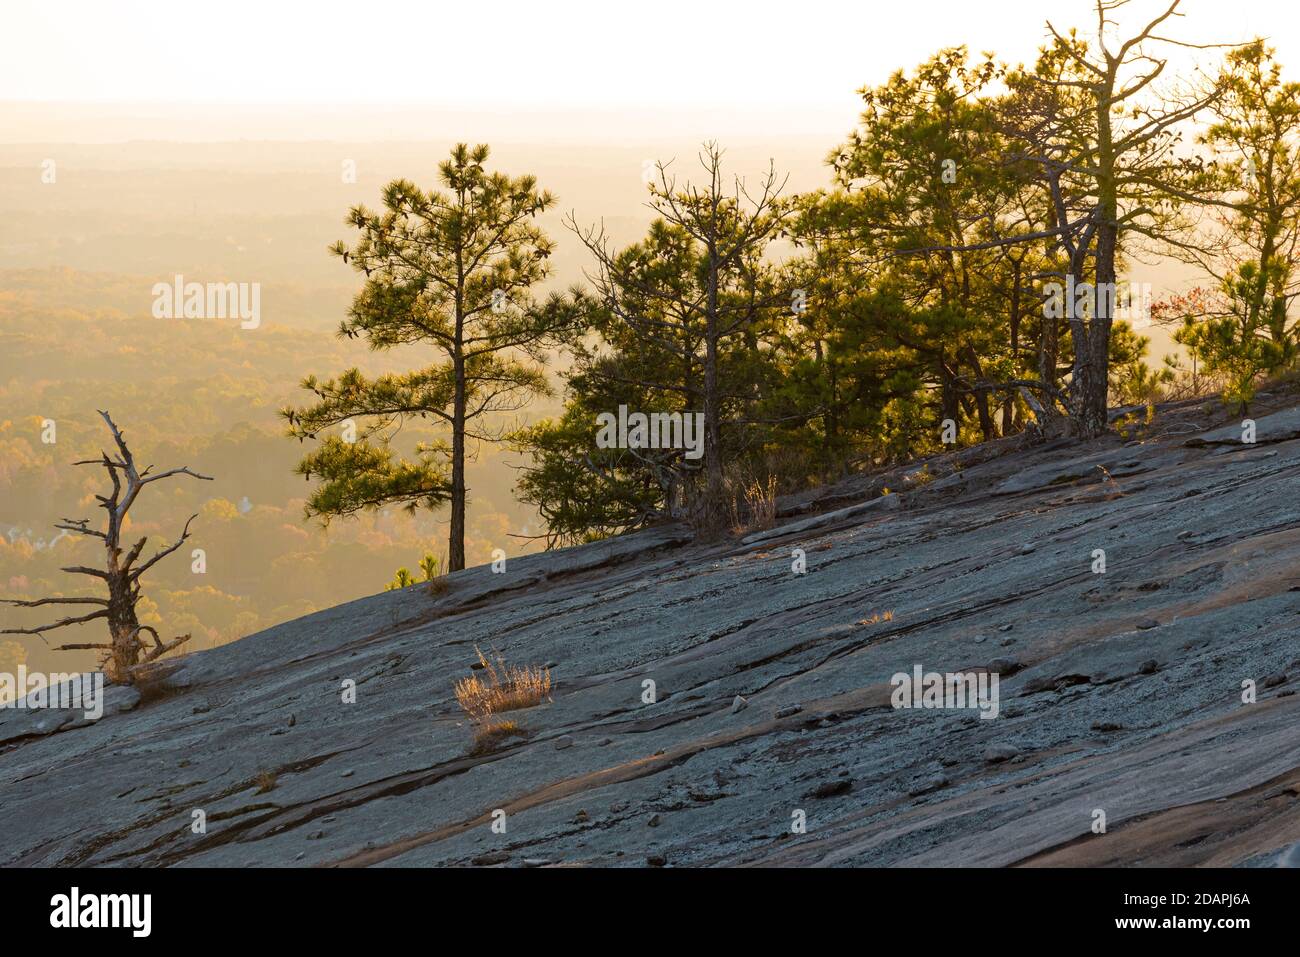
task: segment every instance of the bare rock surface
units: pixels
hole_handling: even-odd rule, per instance
[[[1207,423],[1199,406],[1186,404],[1186,415],[1144,442],[1058,443],[1018,452],[1013,442],[934,460],[924,478],[857,478],[785,503],[778,514],[800,518],[754,535],[701,546],[681,527],[658,528],[579,548],[510,560],[502,575],[485,566],[450,575],[437,595],[420,586],[363,599],[180,660],[148,694],[112,688],[104,719],[89,724],[68,713],[0,710],[0,863],[7,865],[407,866],[974,865],[1297,865],[1300,821],[1300,409],[1256,413],[1257,445],[1241,445],[1239,424]],[[479,753],[451,689],[476,660],[475,645],[520,665],[553,662],[553,700],[509,715],[522,731]],[[925,671],[998,671],[1000,712],[892,708],[890,677],[920,665]],[[791,569],[794,548],[806,554],[806,574]]]

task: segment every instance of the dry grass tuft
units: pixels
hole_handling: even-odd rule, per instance
[[[732,481],[728,505],[733,533],[739,534],[772,528],[776,521],[778,480],[775,475],[769,475],[766,480]]]
[[[260,794],[268,793],[276,787],[278,776],[275,771],[263,770],[255,776],[254,781],[258,786],[255,793]]]
[[[456,698],[462,709],[474,720],[484,722],[493,714],[530,707],[550,699],[551,677],[549,670],[543,667],[529,667],[509,666],[498,656],[495,663],[488,660],[476,646],[476,652],[482,667],[480,672],[456,682],[454,688]]]
[[[882,613],[878,612],[874,613],[868,618],[860,620],[857,624],[863,626],[879,624],[879,623],[892,621],[894,618],[894,613],[891,609]]]

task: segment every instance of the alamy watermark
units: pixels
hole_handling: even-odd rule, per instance
[[[1068,275],[1065,282],[1049,282],[1044,284],[1043,314],[1045,318],[1087,319],[1105,317],[1127,321],[1135,328],[1141,328],[1152,324],[1153,285],[1149,283],[1128,282],[1092,284],[1076,281],[1073,275]]]
[[[103,716],[103,698],[104,676],[102,672],[82,673],[46,673],[27,670],[25,665],[19,664],[15,673],[0,672],[0,709],[49,709],[82,710],[85,718],[93,722]]]
[[[975,672],[951,673],[925,672],[920,664],[915,664],[911,674],[900,672],[893,675],[890,682],[894,689],[890,700],[895,709],[979,709],[981,719],[997,718],[999,711],[999,674],[992,672]]]
[[[152,894],[103,894],[83,893],[74,885],[68,894],[56,894],[51,899],[50,926],[57,929],[98,928],[119,928],[130,929],[134,938],[150,937]]]
[[[609,412],[598,413],[596,420],[600,428],[596,441],[598,448],[663,449],[685,449],[685,458],[695,460],[703,456],[705,431],[703,413],[655,412],[649,414],[638,412],[628,413],[627,406],[619,405],[617,416]]]
[[[152,313],[155,318],[189,318],[211,319],[238,318],[242,329],[257,329],[261,323],[260,294],[260,283],[212,282],[206,283],[186,282],[183,275],[176,274],[172,283],[158,282],[152,288],[153,302]]]

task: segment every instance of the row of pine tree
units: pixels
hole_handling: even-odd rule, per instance
[[[390,505],[451,509],[447,571],[465,567],[466,456],[478,442],[509,442],[526,456],[518,495],[539,509],[550,545],[587,541],[669,517],[688,518],[703,531],[725,527],[745,489],[790,490],[834,478],[866,463],[893,462],[936,451],[948,437],[967,444],[1013,434],[1099,436],[1113,405],[1213,389],[1246,411],[1259,377],[1288,369],[1296,361],[1297,331],[1290,319],[1300,238],[1300,84],[1289,83],[1263,41],[1226,49],[1215,75],[1165,77],[1166,14],[1122,42],[1055,33],[1032,66],[1013,68],[952,48],[862,94],[861,122],[829,156],[827,188],[793,196],[775,167],[754,178],[735,176],[718,145],[704,144],[696,165],[660,164],[647,195],[655,217],[643,239],[620,248],[597,225],[565,222],[591,256],[584,285],[541,296],[554,244],[536,219],[556,202],[533,178],[492,172],[487,146],[456,146],[429,191],[402,179],[384,189],[381,210],[352,209],[353,240],[331,250],[365,278],[339,333],[381,349],[433,346],[439,361],[408,373],[370,378],[355,370],[303,381],[312,401],[283,412],[293,437],[315,441],[298,470],[317,481],[307,511],[324,519]],[[1194,263],[1205,279],[1198,288],[1154,303],[1152,319],[1171,325],[1186,354],[1154,372],[1142,361],[1148,341],[1115,305],[1155,256]],[[680,448],[598,448],[597,416],[622,406],[639,412],[703,413],[705,455],[689,459]],[[545,365],[565,355],[563,415],[513,432],[500,423],[554,387]],[[392,439],[412,417],[441,421],[447,440],[400,455]]]

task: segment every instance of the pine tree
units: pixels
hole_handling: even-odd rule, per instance
[[[737,341],[757,351],[755,328],[773,308],[789,308],[789,291],[774,288],[764,255],[793,212],[793,203],[781,195],[785,184],[772,165],[751,190],[739,177],[728,183],[722,169],[723,152],[715,143],[706,143],[698,157],[704,182],[678,183],[668,164],[657,164],[658,180],[650,184],[650,205],[659,215],[645,241],[622,251],[613,251],[603,231],[570,225],[596,259],[596,298],[608,314],[647,349],[660,351],[664,362],[646,383],[650,388],[677,393],[688,402],[687,409],[702,412],[704,418],[703,485],[692,506],[693,519],[701,529],[719,529],[726,516],[724,421],[736,398],[722,382],[724,354]]]
[[[466,458],[469,442],[502,440],[504,433],[490,417],[523,408],[533,397],[550,393],[543,367],[549,350],[575,333],[581,311],[576,296],[536,299],[531,290],[548,276],[553,245],[534,220],[555,202],[530,176],[511,177],[485,169],[489,147],[457,145],[439,168],[440,189],[425,191],[405,179],[386,186],[381,213],[357,206],[347,219],[360,235],[351,247],[340,240],[331,251],[367,278],[338,334],[366,340],[376,351],[417,344],[431,346],[442,355],[442,362],[410,373],[368,378],[354,368],[325,382],[309,376],[302,385],[317,398],[311,406],[283,410],[292,437],[317,439],[327,430],[359,417],[368,423],[353,441],[333,433],[300,463],[298,473],[322,480],[308,500],[307,513],[325,519],[398,503],[411,510],[451,505],[448,571],[465,568]],[[451,441],[420,445],[412,460],[401,459],[390,445],[395,432],[409,419],[434,419],[448,430]]]
[[[1095,291],[1089,309],[1068,316],[1073,361],[1068,389],[1072,430],[1080,437],[1096,437],[1108,429],[1109,366],[1115,320],[1114,296],[1126,246],[1142,240],[1162,244],[1177,240],[1183,207],[1214,203],[1195,188],[1201,160],[1180,150],[1183,126],[1222,97],[1219,84],[1160,91],[1157,85],[1169,62],[1159,54],[1171,46],[1196,47],[1160,34],[1178,14],[1179,0],[1172,0],[1164,10],[1120,42],[1109,38],[1115,16],[1130,0],[1094,0],[1096,38],[1089,43],[1072,31],[1064,35],[1048,24],[1052,39],[1032,68],[1016,70],[1006,78],[1010,93],[1005,110],[1018,155],[1038,166],[1042,193],[1049,197],[1054,218],[1050,229],[1027,232],[1006,242],[1038,242],[1051,235],[1057,252],[1065,257],[1065,273],[1077,286]]]

